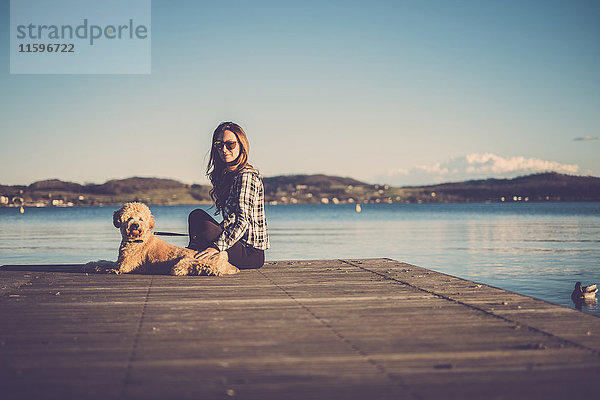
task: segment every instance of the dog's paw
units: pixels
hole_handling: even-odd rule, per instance
[[[115,269],[116,263],[112,261],[102,260],[92,261],[85,264],[83,268],[83,272],[87,273],[102,274],[109,274],[114,273]]]
[[[210,266],[203,263],[199,263],[194,265],[190,268],[190,275],[207,276],[220,276],[219,271],[214,269]]]
[[[226,275],[231,275],[236,274],[240,272],[239,268],[236,267],[230,264],[229,268],[223,273]]]
[[[239,273],[240,271],[239,269],[228,262],[220,262],[222,263],[218,263],[211,268],[212,274],[218,276],[231,275]]]
[[[219,276],[228,275],[232,275],[236,274],[240,271],[238,267],[229,263],[229,258],[226,251],[223,251],[217,254],[217,258],[215,266],[219,271]]]
[[[184,264],[180,262],[181,263],[178,263],[174,266],[173,267],[171,271],[171,275],[176,276],[180,276],[191,275],[189,266]]]
[[[211,268],[216,276],[231,275],[238,273],[240,270],[228,262],[228,256],[227,252],[223,251],[224,252],[220,252],[211,258]]]
[[[216,276],[220,276],[219,277],[224,275],[222,271],[219,268],[215,267],[210,267],[205,269],[206,271],[206,275]]]

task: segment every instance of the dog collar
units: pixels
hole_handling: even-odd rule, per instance
[[[144,241],[140,239],[136,239],[138,240],[131,240],[125,241],[128,243],[143,243]]]

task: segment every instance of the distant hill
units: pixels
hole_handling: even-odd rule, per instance
[[[170,179],[148,178],[134,177],[120,180],[112,180],[100,185],[89,185],[85,187],[89,193],[108,194],[114,195],[129,194],[151,190],[178,190],[186,188],[186,185],[178,181]]]
[[[281,175],[283,176],[268,177],[264,178],[265,196],[267,201],[272,204],[287,203],[312,203],[367,202],[368,200],[379,196],[378,189],[379,185],[372,185],[350,178],[322,175]]]
[[[271,204],[322,203],[362,203],[467,202],[534,201],[600,201],[600,178],[588,176],[573,176],[554,173],[542,173],[510,179],[489,179],[421,186],[415,186],[396,188],[385,185],[373,185],[350,178],[324,175],[284,175],[264,178],[265,194],[266,201]],[[120,180],[111,180],[101,184],[79,184],[55,179],[39,181],[27,186],[19,185],[10,186],[0,185],[0,206],[20,205],[41,206],[116,205],[129,201],[141,201],[151,204],[199,204],[212,202],[209,195],[210,185],[189,185],[170,179],[133,177]]]
[[[322,175],[279,175],[281,176],[268,177],[264,178],[264,182],[265,186],[277,187],[288,186],[305,185],[315,187],[328,188],[334,186],[346,186],[350,185],[361,186],[370,186],[367,184],[351,178]]]
[[[152,204],[189,204],[209,202],[208,188],[200,185],[187,185],[171,179],[132,177],[120,180],[110,180],[103,184],[91,184],[81,185],[76,183],[66,182],[54,179],[35,182],[28,186],[0,186],[0,192],[10,204],[14,198],[22,198],[26,205],[43,206],[52,205],[56,206],[89,205],[116,205],[131,201],[142,201]]]
[[[546,201],[600,201],[600,178],[588,176],[574,176],[555,173],[541,173],[509,179],[497,179],[475,180],[469,181],[408,188],[418,193],[428,194],[435,193],[435,201],[460,202],[470,201],[474,202],[491,201]]]

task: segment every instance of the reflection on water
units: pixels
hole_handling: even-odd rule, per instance
[[[599,310],[598,309],[597,305],[598,303],[596,298],[592,299],[572,299],[573,304],[576,309],[583,311],[587,311],[591,312]]]
[[[294,205],[266,206],[272,249],[266,253],[269,260],[387,257],[539,298],[571,307],[576,307],[569,297],[575,282],[600,283],[600,203],[517,203],[513,204],[365,204],[359,214],[352,205]],[[80,263],[100,259],[115,260],[121,236],[112,224],[112,212],[119,207],[27,209],[22,216],[14,209],[0,209],[0,264]],[[197,206],[152,206],[157,223],[156,231],[187,232],[187,214]],[[163,237],[166,241],[181,246],[188,244],[186,237]],[[580,304],[582,310],[599,315],[597,304]]]

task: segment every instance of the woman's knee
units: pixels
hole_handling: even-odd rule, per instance
[[[213,219],[205,210],[201,209],[196,209],[191,212],[190,213],[188,217],[188,221],[190,224],[195,223],[202,221],[209,221]]]
[[[190,239],[190,243],[195,243],[199,246],[205,248],[222,233],[222,229],[216,221],[205,211],[200,209],[196,209],[190,213],[188,218],[189,222],[188,228]]]

